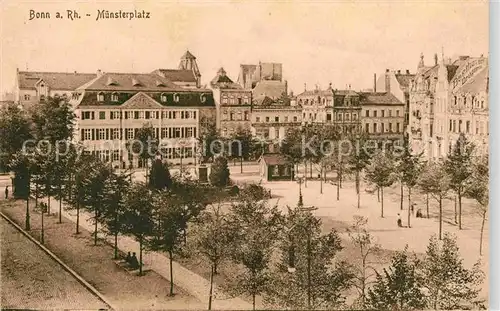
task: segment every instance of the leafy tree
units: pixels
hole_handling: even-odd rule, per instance
[[[384,199],[383,192],[384,188],[392,185],[396,179],[395,172],[394,164],[394,160],[391,153],[379,152],[372,158],[371,164],[366,168],[366,177],[370,182],[374,184],[380,189],[381,193],[381,217],[384,218]]]
[[[473,172],[471,178],[470,177],[466,186],[467,191],[464,195],[475,200],[478,204],[477,212],[479,213],[482,219],[481,223],[479,252],[482,256],[482,247],[483,243],[484,227],[488,211],[489,205],[489,173],[488,158],[487,156],[481,157],[475,160],[473,166]]]
[[[240,170],[243,174],[243,159],[248,160],[250,157],[252,149],[252,144],[253,140],[251,132],[247,129],[240,127],[239,126],[233,134],[230,141],[231,141],[231,156],[240,158]]]
[[[198,218],[198,221],[194,229],[194,241],[195,247],[199,253],[207,259],[210,263],[211,268],[210,277],[210,285],[208,306],[208,310],[211,310],[213,295],[213,281],[214,275],[218,273],[218,268],[222,263],[224,261],[229,259],[231,255],[231,251],[235,248],[235,233],[226,215],[222,213],[221,209],[222,205],[221,203],[211,204],[213,210],[206,210],[202,211]]]
[[[69,140],[73,137],[74,127],[75,115],[71,106],[63,97],[48,97],[47,99],[40,102],[32,112],[32,119],[34,127],[33,129],[35,138],[38,140],[48,140],[52,146],[55,146],[56,142]]]
[[[353,265],[355,276],[352,283],[357,290],[359,295],[359,302],[362,308],[366,308],[366,299],[368,287],[371,283],[376,271],[370,260],[372,256],[376,255],[380,250],[380,246],[374,242],[374,238],[367,229],[367,219],[360,216],[354,216],[354,220],[351,226],[347,231],[352,244],[353,244],[356,249],[356,258],[351,259],[356,263]]]
[[[11,170],[10,164],[13,156],[21,151],[25,142],[33,138],[30,130],[31,126],[31,121],[26,114],[15,105],[11,104],[3,106],[0,110],[0,171],[5,172]],[[14,192],[17,189],[22,189],[26,186],[14,184]],[[19,176],[20,180],[26,180],[26,176]],[[19,165],[16,169],[22,169]],[[16,191],[13,196],[17,197]],[[17,174],[21,173],[20,170]]]
[[[423,309],[427,306],[424,294],[422,290],[422,282],[418,274],[418,270],[419,263],[416,258],[410,259],[407,253],[407,247],[405,250],[393,256],[391,265],[387,270],[385,267],[382,274],[377,273],[375,285],[369,289],[367,302],[370,309],[379,310],[419,310]]]
[[[273,250],[277,244],[280,230],[282,217],[276,206],[270,207],[266,201],[256,200],[250,197],[243,196],[241,201],[234,202],[231,207],[231,211],[229,218],[236,236],[236,245],[238,245],[233,254],[233,259],[237,264],[241,264],[245,269],[244,273],[237,276],[235,281],[231,286],[231,291],[237,295],[245,294],[252,297],[252,302],[253,310],[255,310],[256,301],[256,297],[265,292],[270,280],[270,273],[269,266]]]
[[[32,154],[28,154],[22,151],[18,151],[17,153],[12,156],[10,161],[9,166],[15,173],[15,179],[18,180],[14,183],[17,185],[16,198],[25,199],[26,201],[25,228],[25,230],[29,231],[31,227],[30,222],[30,217],[29,208],[31,177],[34,172],[34,166]]]
[[[209,123],[207,127],[204,132],[200,133],[199,139],[198,140],[201,150],[200,150],[202,162],[206,163],[210,160],[214,160],[214,157],[221,154],[224,146],[224,140],[217,129],[215,124]]]
[[[154,209],[151,190],[143,183],[139,183],[132,185],[126,197],[126,206],[127,208],[123,215],[123,231],[128,234],[134,237],[139,244],[139,275],[142,275],[142,269],[143,265],[142,258],[143,250],[148,238],[154,235]]]
[[[172,181],[167,162],[162,162],[162,159],[157,159],[152,163],[151,170],[149,177],[149,186],[153,189],[159,190],[163,190],[167,189],[171,187]]]
[[[484,274],[480,269],[480,262],[477,262],[472,269],[466,269],[463,265],[463,260],[460,256],[455,237],[449,233],[445,233],[442,241],[438,241],[435,236],[431,237],[423,264],[423,283],[429,292],[428,299],[429,306],[435,309],[455,310],[460,309],[466,309],[472,305],[476,307],[483,302],[478,299],[480,292],[479,286],[484,278]]]
[[[463,133],[461,133],[453,148],[448,155],[444,163],[445,169],[451,178],[450,187],[458,195],[458,219],[459,229],[462,230],[462,200],[463,194],[467,191],[466,187],[468,179],[472,176],[472,172],[473,154],[475,147],[472,143],[469,142]]]
[[[170,190],[163,190],[153,195],[153,202],[155,214],[157,215],[157,223],[154,230],[153,237],[150,242],[149,246],[154,250],[159,250],[167,252],[169,256],[170,266],[170,296],[174,295],[173,258],[174,254],[178,252],[181,248],[182,242],[182,235],[187,225],[186,218],[184,214],[183,206],[176,196]]]
[[[272,282],[265,296],[266,302],[274,307],[312,310],[320,308],[338,308],[345,300],[342,292],[350,287],[353,275],[346,263],[341,261],[333,262],[337,253],[342,249],[340,236],[334,231],[321,235],[321,223],[319,219],[314,217],[311,212],[300,209],[289,209],[289,213],[286,218],[284,234],[281,243],[282,258],[272,276]]]
[[[371,156],[371,150],[368,146],[368,138],[365,134],[354,137],[351,137],[350,141],[351,151],[349,155],[348,162],[349,170],[355,174],[355,181],[357,197],[357,207],[360,208],[360,193],[361,173],[367,166],[370,162]]]
[[[417,155],[414,155],[409,145],[406,143],[404,151],[403,155],[399,161],[397,169],[398,169],[400,178],[401,185],[406,185],[408,192],[408,227],[411,227],[411,221],[410,219],[412,202],[411,201],[411,197],[412,189],[417,185],[419,177],[421,173],[422,169],[421,153]],[[402,199],[401,201],[401,209],[403,208]],[[403,197],[403,192],[401,192],[401,200]],[[405,139],[406,142],[408,141]]]
[[[270,194],[268,190],[259,184],[248,184],[242,188],[240,192],[240,196],[246,199],[257,201],[268,199],[270,198]]]
[[[438,202],[439,206],[439,239],[442,239],[443,209],[443,200],[446,196],[450,188],[450,177],[446,172],[442,163],[432,162],[427,164],[422,171],[420,178],[419,184],[424,186],[424,191],[428,193]]]
[[[283,139],[281,143],[280,152],[291,162],[296,165],[303,161],[302,146],[301,137],[302,139],[302,133],[299,128],[291,127],[287,130],[284,140]]]
[[[54,194],[55,189],[54,186],[55,182],[53,181],[57,178],[56,174],[57,156],[56,150],[47,142],[40,145],[35,149],[33,161],[36,163],[36,177],[34,180],[38,186],[39,194],[43,197],[47,197],[47,212],[50,216],[51,204],[51,198]]]
[[[158,151],[158,141],[155,137],[154,128],[150,125],[146,124],[136,132],[135,136],[133,141],[127,143],[127,149],[132,153],[138,155],[139,160],[144,164],[146,172],[146,179],[148,181],[149,161],[155,157]]]
[[[210,183],[214,186],[219,187],[223,187],[228,186],[230,182],[230,177],[229,179],[230,174],[228,166],[227,160],[225,157],[219,156],[214,161],[214,162],[211,167],[211,171],[209,177]]]

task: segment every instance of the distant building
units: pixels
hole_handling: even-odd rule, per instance
[[[361,123],[362,103],[360,93],[350,90],[333,90],[333,122],[338,132],[342,135],[348,135],[358,133],[361,131]]]
[[[410,139],[414,152],[424,152],[424,156],[429,159],[444,157],[450,151],[460,134],[463,134],[476,145],[476,153],[481,154],[488,154],[489,124],[489,106],[488,102],[489,84],[489,77],[488,58],[482,56],[476,57],[462,56],[453,61],[445,59],[443,54],[438,64],[436,55],[434,66],[425,67],[422,56],[419,64],[417,77],[411,87],[411,112],[410,116],[411,134]]]
[[[201,88],[201,74],[197,65],[196,58],[193,54],[186,50],[186,53],[182,56],[179,64],[178,69],[158,69],[152,72],[157,74],[169,80],[175,84],[182,87],[189,88]]]
[[[293,164],[282,155],[280,154],[263,154],[259,160],[259,175],[267,181],[284,180],[294,180],[294,175]]]
[[[333,101],[334,92],[330,83],[330,86],[326,90],[322,90],[317,87],[313,90],[309,90],[305,89],[302,93],[298,94],[296,100],[297,104],[302,107],[302,121],[309,123],[326,123],[333,124],[334,120]]]
[[[226,71],[221,67],[210,83],[210,89],[212,89],[217,111],[217,128],[220,130],[223,137],[229,137],[239,128],[250,130],[251,124],[252,90],[248,89],[244,89],[238,84],[233,82],[227,75]]]
[[[251,89],[253,98],[254,100],[265,97],[269,97],[274,100],[279,99],[283,94],[287,95],[287,82],[283,81],[282,68],[282,63],[261,63],[260,61],[258,65],[246,65],[244,64],[240,65],[240,71],[237,82],[239,84],[245,89]]]
[[[368,134],[371,139],[375,139],[384,142],[402,141],[404,133],[404,118],[405,104],[394,95],[388,92],[359,92],[359,97],[361,108],[361,117],[362,131]]]

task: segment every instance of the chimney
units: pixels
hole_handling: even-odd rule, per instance
[[[386,69],[385,78],[385,92],[390,92],[390,74],[388,69]]]
[[[401,70],[397,70],[397,73],[400,74],[401,72]]]
[[[77,73],[77,71],[74,71],[75,76]]]
[[[284,81],[285,87],[285,94],[288,94],[288,84],[287,80]]]
[[[436,52],[434,55],[434,61],[435,65],[438,65],[438,56]]]
[[[373,84],[374,82],[373,87],[373,92],[377,92],[376,87],[376,73],[374,73],[374,79]]]
[[[97,77],[98,77],[102,76],[102,72],[99,68],[97,71]]]
[[[410,74],[410,72],[407,68],[406,70],[406,74]]]
[[[386,69],[386,73],[390,72],[389,71],[389,69]]]
[[[304,85],[304,91],[307,91],[307,86],[305,82]]]

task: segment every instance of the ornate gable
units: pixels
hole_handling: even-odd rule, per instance
[[[121,105],[121,108],[132,109],[156,109],[164,107],[146,94],[142,92],[139,92],[127,101]]]

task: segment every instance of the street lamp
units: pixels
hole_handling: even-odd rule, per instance
[[[301,190],[302,180],[303,182],[303,176],[300,175],[302,174],[298,174],[297,179],[297,181],[299,185],[299,198],[298,205],[299,207],[303,207],[303,198]]]

